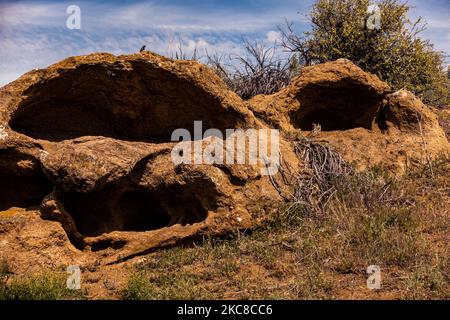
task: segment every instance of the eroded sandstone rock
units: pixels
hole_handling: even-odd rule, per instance
[[[370,130],[385,96],[390,90],[389,86],[373,75],[366,73],[348,60],[341,59],[334,62],[303,68],[300,76],[296,77],[288,87],[273,95],[267,96],[261,95],[250,100],[249,104],[254,113],[271,125],[290,131],[297,129],[308,131],[312,129],[313,124],[320,124],[323,131],[348,130],[361,127]]]
[[[30,208],[32,213],[39,211],[42,229],[55,227],[51,221],[57,222],[65,232],[67,241],[59,243],[92,256],[87,260],[98,259],[105,263],[119,261],[161,246],[175,244],[190,238],[223,234],[234,230],[253,227],[271,216],[285,200],[290,187],[285,178],[278,175],[270,178],[261,174],[264,163],[236,165],[177,164],[173,162],[171,153],[177,143],[171,141],[172,132],[182,127],[193,133],[194,121],[200,120],[205,130],[213,128],[225,133],[226,129],[261,129],[265,127],[253,114],[239,97],[227,89],[224,83],[206,67],[196,62],[174,61],[146,52],[141,54],[117,57],[107,54],[97,54],[67,59],[46,69],[33,71],[0,89],[0,122],[6,135],[0,142],[0,174],[1,178],[0,210],[13,207]],[[284,157],[297,168],[297,160],[288,143],[282,140],[281,149]],[[206,148],[213,138],[204,138],[202,149]],[[14,236],[19,240],[23,235],[19,228]]]
[[[271,217],[290,197],[297,172],[302,167],[289,141],[282,138],[280,144],[282,170],[272,177],[262,174],[267,163],[260,161],[250,164],[179,164],[172,162],[172,152],[178,144],[170,141],[173,130],[183,128],[194,134],[194,121],[202,121],[204,130],[214,128],[225,134],[226,129],[260,129],[277,128],[288,134],[303,132],[333,146],[361,170],[375,165],[384,167],[396,174],[404,173],[409,168],[449,152],[449,144],[433,113],[410,93],[403,91],[391,93],[388,85],[345,60],[304,68],[301,75],[277,94],[257,97],[245,102],[235,94],[208,68],[196,62],[170,60],[148,52],[138,54],[123,56],[99,54],[70,58],[44,69],[30,72],[0,90],[0,255],[6,255],[13,266],[22,271],[35,265],[104,264],[122,261],[160,247],[174,245],[186,240],[224,234],[233,230],[251,228]],[[229,136],[201,138],[203,150],[217,141],[226,146]],[[31,257],[34,264],[22,263]]]
[[[384,168],[394,174],[403,174],[409,169],[425,164],[442,155],[448,155],[450,151],[449,143],[433,112],[411,93],[403,90],[392,93],[388,85],[375,76],[363,71],[348,60],[341,59],[337,61],[304,68],[300,76],[294,79],[288,87],[273,95],[267,96],[257,96],[249,101],[249,105],[256,115],[272,126],[282,129],[286,132],[304,131],[307,136],[316,125],[315,139],[332,145],[343,155],[346,160],[353,163],[361,170],[376,166]]]

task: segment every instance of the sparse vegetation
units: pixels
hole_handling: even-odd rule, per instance
[[[447,178],[449,173],[449,162],[447,158],[443,158],[433,164],[433,176],[426,170],[410,173],[405,177],[397,179],[388,178],[379,168],[359,174],[352,170],[343,170],[333,176],[327,173],[327,190],[333,189],[326,203],[315,201],[324,196],[319,192],[309,193],[309,201],[295,201],[263,228],[245,234],[238,232],[227,239],[208,239],[194,246],[164,250],[146,257],[146,262],[140,264],[121,293],[121,297],[127,299],[215,299],[219,298],[286,299],[385,298],[419,299],[450,298],[450,256],[444,239],[450,231],[450,214],[448,208],[450,186]],[[380,265],[383,273],[383,289],[378,292],[366,289],[366,268],[370,265]]]
[[[8,277],[10,276],[11,272],[9,264],[6,258],[2,257],[4,258],[0,258],[0,283],[1,283],[7,280]]]
[[[277,92],[291,81],[291,61],[279,57],[276,44],[269,46],[261,41],[251,42],[247,40],[244,44],[244,54],[233,56],[207,55],[208,59],[207,62],[228,85],[231,89],[244,99],[249,99],[260,94],[272,94]]]
[[[4,278],[0,283],[0,300],[57,300],[80,299],[84,298],[85,292],[81,291],[72,291],[66,288],[66,277],[65,273],[47,270],[34,274],[21,277],[11,278],[8,280]]]

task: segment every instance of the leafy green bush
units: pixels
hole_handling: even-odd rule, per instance
[[[419,37],[420,33],[425,30],[425,24],[420,17],[417,21],[411,21],[408,17],[408,13],[411,7],[407,3],[396,0],[380,0],[374,3],[378,5],[380,16],[380,28],[373,28],[367,22],[374,17],[374,11],[367,10],[374,2],[367,0],[317,0],[308,16],[312,25],[312,29],[301,35],[296,34],[292,23],[288,22],[279,28],[283,35],[282,46],[297,55],[301,65],[310,65],[345,58],[351,60],[363,69],[377,75],[392,86],[395,90],[403,88],[409,90],[422,97],[425,103],[435,106],[440,106],[449,103],[449,82],[444,67],[445,57],[443,53],[435,50],[430,42]]]

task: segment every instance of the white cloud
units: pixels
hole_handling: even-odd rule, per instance
[[[195,49],[199,57],[205,56],[207,51],[211,55],[217,52],[234,53],[241,53],[241,44],[234,39],[227,36],[208,35],[202,36],[196,36],[189,34],[181,34],[165,31],[151,30],[146,34],[124,32],[120,34],[106,34],[101,36],[85,32],[79,40],[78,33],[68,32],[64,29],[51,31],[38,33],[32,32],[25,33],[20,30],[4,32],[0,35],[0,54],[2,58],[0,62],[0,87],[34,68],[43,68],[69,56],[80,55],[96,52],[109,52],[117,55],[137,52],[145,44],[149,50],[168,56],[174,57],[181,44],[184,54],[191,58]]]
[[[250,11],[238,11],[231,9],[207,9],[201,10],[195,7],[168,5],[161,1],[155,2],[140,2],[133,4],[95,4],[84,1],[77,2],[81,9],[82,28],[79,32],[66,29],[67,6],[74,3],[22,2],[0,3],[0,86],[15,79],[20,75],[32,69],[45,67],[68,56],[86,54],[94,52],[110,52],[114,54],[122,54],[135,52],[145,44],[149,50],[166,55],[173,56],[178,47],[180,40],[187,57],[197,48],[199,54],[203,54],[206,50],[210,53],[241,53],[242,38],[259,39],[272,43],[280,40],[280,34],[274,28],[286,19],[297,21],[296,26],[305,26],[305,19],[294,10],[287,10],[285,6],[272,6],[270,10],[254,12]],[[445,10],[434,10],[427,7],[415,12],[429,19],[429,31],[423,35],[433,40],[438,50],[450,52],[449,25]],[[307,2],[299,2],[298,9],[306,13]]]
[[[96,4],[81,1],[76,3],[81,7],[82,29],[74,31],[66,29],[67,9],[69,2],[54,3],[38,2],[0,3],[0,86],[5,84],[31,69],[45,67],[68,56],[107,51],[116,54],[136,52],[145,43],[148,49],[163,54],[173,56],[180,40],[188,57],[196,48],[201,54],[207,50],[211,55],[215,52],[236,53],[241,52],[242,35],[273,40],[277,37],[275,31],[266,33],[284,19],[286,12],[281,9],[264,12],[238,12],[232,9],[211,10],[204,12],[192,6],[178,6],[149,2],[140,2],[133,4],[120,4],[113,6],[106,4]]]
[[[270,10],[256,14],[253,12],[243,12],[234,10],[211,10],[207,12],[200,11],[195,7],[166,5],[147,2],[134,4],[125,7],[121,7],[104,11],[105,13],[101,18],[101,25],[116,28],[129,28],[133,29],[154,28],[190,32],[253,32],[273,27],[282,22],[285,17],[292,19],[298,19],[297,13],[286,12],[285,10]]]
[[[42,26],[56,26],[61,24],[61,22],[65,22],[67,16],[66,11],[67,5],[62,4],[46,3],[37,4],[27,3],[12,3],[8,4],[4,3],[0,5],[0,27],[9,27],[29,25]]]
[[[266,34],[266,38],[268,42],[273,43],[279,43],[281,39],[281,33],[276,31],[270,31]]]
[[[252,12],[244,12],[228,10],[214,10],[206,12],[199,11],[196,7],[188,6],[178,6],[148,2],[140,2],[133,4],[121,5],[95,4],[87,2],[80,2],[82,22],[82,28],[91,31],[101,29],[142,30],[153,28],[182,32],[252,32],[271,27],[283,21],[285,17],[297,19],[299,15],[281,10],[272,10],[256,14]],[[68,16],[66,12],[69,3],[24,3],[0,4],[0,27],[24,26],[25,25],[63,27]]]

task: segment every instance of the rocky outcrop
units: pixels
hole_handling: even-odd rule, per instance
[[[306,135],[313,135],[316,140],[330,144],[342,154],[347,161],[353,163],[361,170],[373,167],[381,167],[394,174],[403,174],[408,170],[429,162],[441,155],[449,155],[450,145],[434,113],[411,93],[403,90],[392,93],[388,85],[375,76],[365,72],[348,60],[341,59],[337,61],[304,68],[300,76],[294,79],[288,87],[273,95],[267,96],[257,96],[249,101],[249,105],[256,115],[266,123],[290,133],[300,130]]]
[[[433,113],[410,93],[403,91],[391,93],[388,85],[345,60],[309,67],[286,88],[271,96],[259,96],[245,102],[235,94],[207,67],[192,61],[175,61],[147,52],[123,56],[99,54],[70,58],[42,70],[34,70],[0,89],[0,255],[11,257],[12,266],[26,268],[32,266],[21,263],[31,256],[36,265],[66,264],[114,263],[162,247],[205,236],[223,235],[234,230],[252,228],[269,219],[292,194],[293,182],[301,166],[288,139],[282,138],[276,154],[282,158],[272,177],[264,174],[270,165],[264,157],[253,163],[241,162],[236,152],[228,153],[226,147],[232,141],[234,152],[252,138],[249,134],[241,142],[226,129],[281,129],[286,135],[302,133],[332,145],[359,168],[382,166],[397,174],[449,151],[449,144]],[[222,149],[228,162],[179,163],[173,160],[174,151],[195,160],[198,153],[215,158]],[[170,140],[177,129],[190,136],[182,145]],[[269,145],[269,136],[259,137],[259,145]],[[193,124],[202,120],[200,135]],[[251,151],[245,150],[245,158],[249,159]]]
[[[231,162],[206,164],[174,163],[172,153],[179,144],[170,140],[175,129],[185,129],[191,140],[201,143],[201,156],[209,146],[224,146],[235,136],[227,136],[227,129],[261,129],[266,128],[236,95],[209,69],[196,62],[181,61],[176,62],[144,51],[140,54],[116,57],[108,54],[97,54],[67,59],[46,69],[32,71],[0,90],[0,115],[3,137],[0,142],[0,211],[13,207],[30,208],[45,220],[39,223],[44,230],[47,221],[57,221],[65,232],[71,246],[107,263],[127,258],[157,247],[176,244],[187,239],[218,234],[253,227],[271,216],[286,199],[289,187],[281,173],[269,178],[263,174],[266,164],[261,162],[237,164],[237,152]],[[282,156],[296,167],[296,157],[285,141],[281,143]],[[202,121],[203,130],[198,138],[194,126],[194,121]],[[216,128],[216,137],[203,136],[206,130]],[[16,240],[21,238],[21,230],[16,230]],[[0,219],[0,224],[7,223],[8,219]],[[49,222],[47,228],[54,228],[54,224]]]
[[[386,96],[386,100],[379,112],[380,127],[370,130],[359,128],[347,131],[335,132],[322,132],[317,138],[329,142],[350,162],[354,163],[360,170],[373,167],[380,167],[396,175],[401,175],[411,170],[431,164],[438,157],[448,157],[450,150],[450,146],[444,131],[439,125],[436,115],[417,98],[412,93],[402,90]]]
[[[46,69],[29,72],[16,81],[2,88],[0,93],[1,109],[0,119],[2,123],[8,123],[11,129],[35,139],[59,141],[85,136],[102,136],[131,141],[169,141],[174,130],[180,128],[191,128],[195,120],[202,120],[205,127],[221,129],[255,127],[254,119],[241,100],[233,93],[226,88],[225,84],[206,67],[198,63],[190,62],[175,62],[153,54],[146,52],[136,55],[115,57],[109,54],[96,54],[80,57],[69,58]]]
[[[305,131],[311,131],[313,124],[320,124],[323,131],[342,131],[362,127],[370,130],[376,120],[376,116],[385,96],[390,90],[389,86],[374,76],[365,72],[347,60],[342,59],[335,62],[327,63],[315,66],[303,68],[300,76],[296,77],[289,86],[274,95],[266,96],[257,96],[249,101],[249,105],[256,115],[269,124],[287,131],[294,131],[298,129]]]

